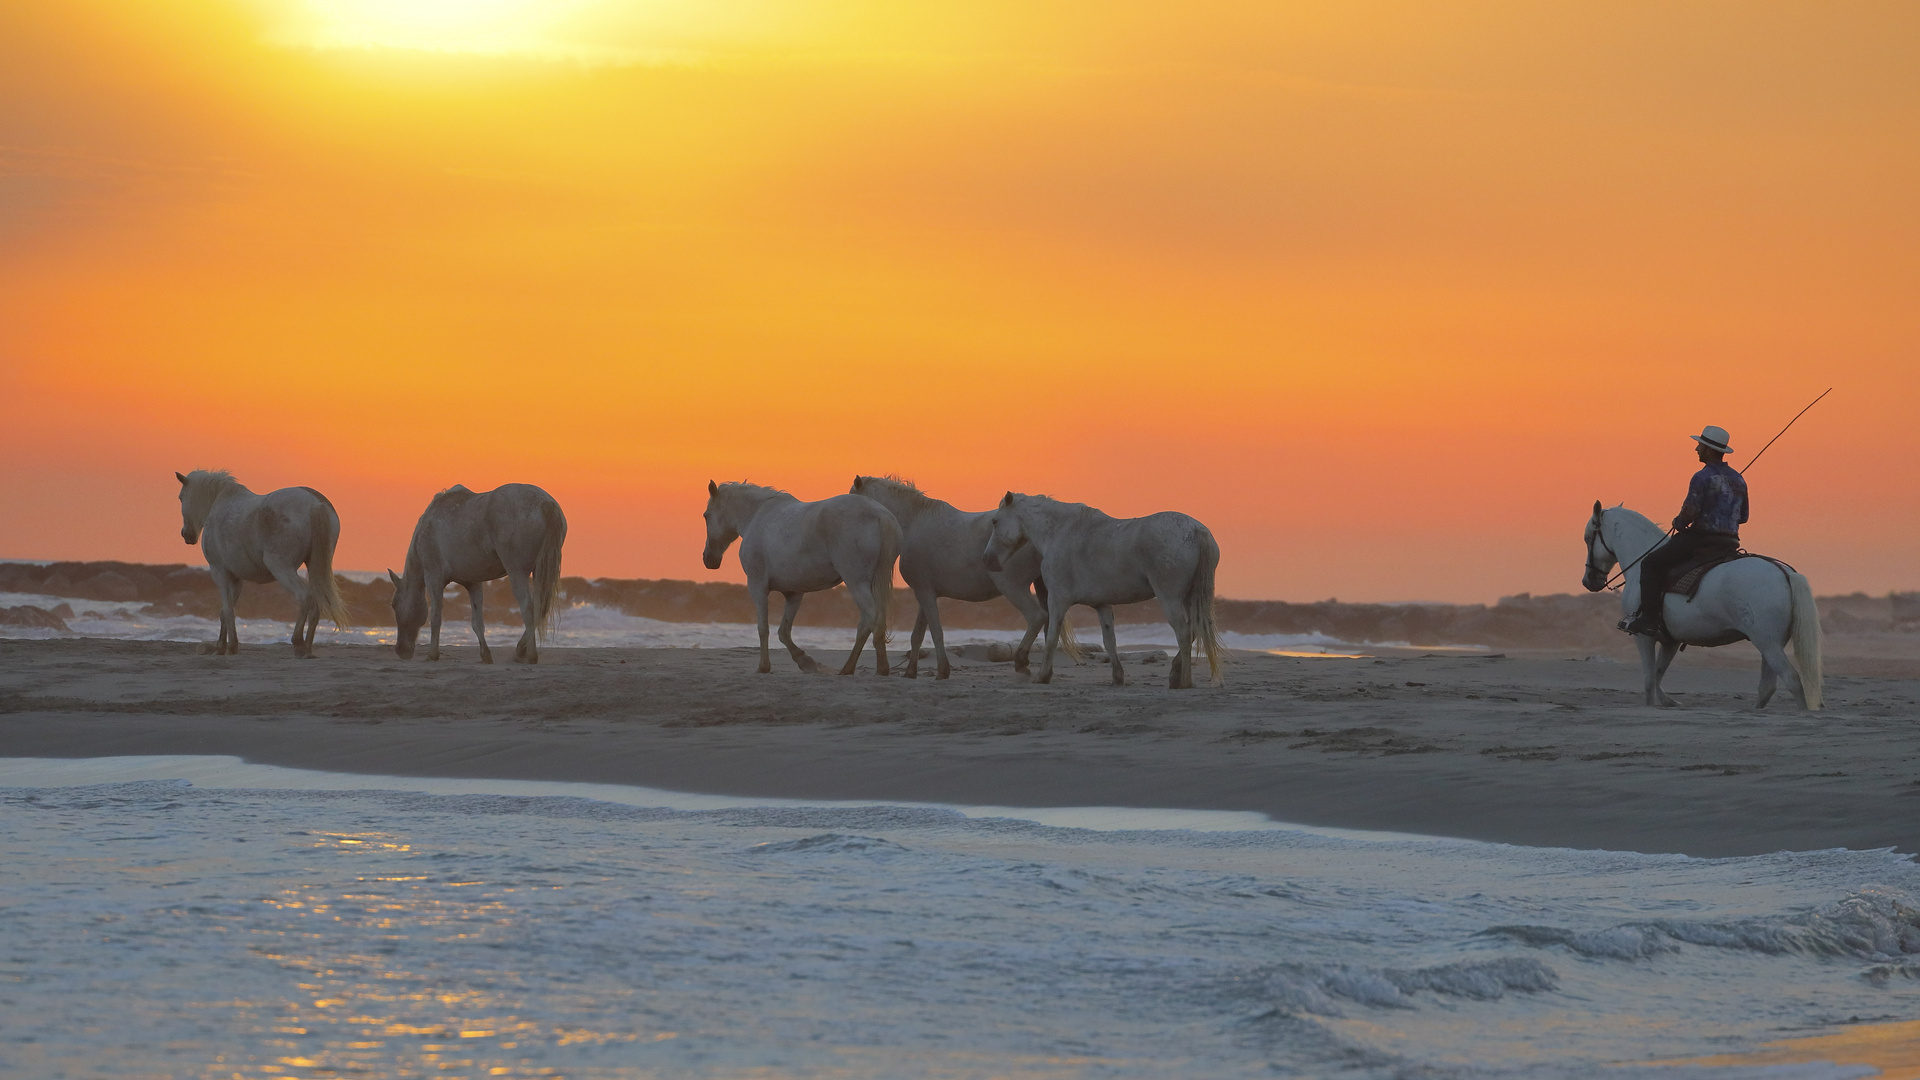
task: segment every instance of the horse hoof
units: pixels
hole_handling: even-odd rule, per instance
[[[937,670],[936,680],[945,680],[951,678],[951,669],[947,667],[943,667]]]

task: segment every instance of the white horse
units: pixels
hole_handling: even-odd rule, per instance
[[[413,657],[421,624],[431,621],[428,661],[439,661],[444,590],[449,582],[465,586],[470,600],[472,628],[479,642],[482,664],[494,662],[484,634],[483,596],[485,582],[507,576],[522,615],[524,629],[515,650],[515,662],[538,663],[537,635],[549,629],[558,596],[566,520],[557,501],[540,487],[523,484],[509,484],[478,494],[459,484],[437,494],[418,521],[406,556],[404,576],[388,571],[395,590],[392,602],[397,625],[396,652],[402,660]]]
[[[1179,645],[1168,682],[1172,689],[1193,688],[1193,647],[1196,637],[1207,649],[1212,685],[1220,685],[1223,656],[1214,621],[1214,585],[1219,549],[1210,531],[1196,519],[1173,511],[1138,518],[1118,519],[1083,504],[1062,502],[1049,497],[1007,493],[993,515],[983,562],[989,570],[1000,570],[1021,547],[1029,543],[1040,550],[1048,592],[1049,620],[1047,644],[1038,683],[1051,682],[1054,652],[1070,608],[1077,603],[1096,608],[1115,685],[1126,681],[1115,639],[1112,606],[1158,598]]]
[[[739,557],[757,613],[760,648],[759,673],[770,673],[768,593],[777,590],[786,600],[778,637],[803,672],[817,672],[818,664],[792,641],[791,629],[804,593],[830,589],[844,581],[860,612],[854,646],[840,674],[851,675],[870,634],[873,639],[879,676],[889,674],[885,645],[895,562],[901,546],[901,529],[894,517],[877,502],[849,494],[807,503],[784,491],[740,481],[719,486],[711,481],[705,517],[707,538],[702,560],[708,569],[719,569],[726,550],[737,537],[741,542]]]
[[[325,496],[308,487],[282,488],[261,496],[252,492],[224,470],[197,470],[185,475],[176,472],[183,522],[181,534],[187,545],[199,542],[222,602],[217,655],[236,654],[239,647],[234,610],[244,582],[265,583],[277,581],[293,596],[298,612],[291,636],[295,657],[312,658],[314,635],[322,615],[344,628],[349,618],[331,569],[340,527],[337,513]],[[305,563],[308,576],[303,580],[297,571]]]
[[[1765,558],[1745,558],[1715,566],[1704,575],[1694,599],[1669,594],[1664,597],[1664,618],[1670,639],[1657,642],[1644,634],[1634,637],[1642,659],[1646,705],[1669,706],[1679,704],[1659,686],[1681,643],[1707,648],[1751,639],[1763,659],[1756,709],[1766,707],[1779,680],[1810,711],[1822,707],[1821,633],[1813,594],[1805,576]],[[1595,593],[1605,587],[1615,564],[1631,566],[1666,538],[1663,530],[1645,516],[1619,506],[1606,509],[1597,500],[1585,531],[1587,559],[1582,585]],[[1637,567],[1627,573],[1622,595],[1623,614],[1639,610],[1639,575]],[[1799,665],[1798,671],[1785,653],[1790,640]]]
[[[1048,588],[1041,578],[1041,557],[1036,547],[1026,545],[1007,559],[999,570],[987,570],[982,550],[991,534],[993,511],[965,512],[921,492],[912,483],[895,477],[855,476],[850,492],[877,501],[896,517],[903,531],[899,570],[917,600],[918,614],[912,633],[905,674],[909,678],[917,677],[918,652],[926,631],[931,626],[937,661],[936,679],[948,679],[951,670],[938,609],[940,596],[979,603],[1003,595],[1027,621],[1027,629],[1014,654],[1015,673],[1028,674],[1031,645],[1047,623]],[[1063,627],[1063,645],[1077,661],[1080,655],[1070,626]]]

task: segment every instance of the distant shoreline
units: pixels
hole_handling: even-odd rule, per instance
[[[1619,645],[1617,593],[1516,595],[1492,605],[1313,603],[1221,599],[1216,608],[1221,629],[1256,634],[1319,634],[1333,640],[1356,643],[1398,642],[1415,646],[1482,645],[1491,647],[1616,649]],[[0,561],[0,593],[143,604],[150,615],[217,617],[218,600],[206,568],[184,564]],[[562,585],[564,601],[667,622],[751,623],[755,609],[744,585],[720,582],[566,577]],[[1823,620],[1829,633],[1911,633],[1920,657],[1920,595],[1894,594],[1887,597],[1821,597]],[[366,582],[343,577],[341,590],[356,626],[391,626],[391,586],[383,577]],[[971,603],[942,600],[940,617],[949,629],[1020,629],[1025,625],[1006,601]],[[852,627],[858,612],[842,588],[806,599],[796,625],[819,627]],[[291,598],[277,586],[248,585],[241,596],[240,618],[292,620]],[[489,621],[516,626],[519,617],[503,580],[487,588]],[[1125,624],[1162,621],[1156,601],[1117,608],[1116,620]],[[893,622],[897,629],[911,628],[916,609],[909,592],[896,589]],[[459,625],[469,618],[467,599],[457,588],[445,606],[445,621]],[[1076,625],[1092,625],[1091,612],[1076,610]],[[782,602],[776,596],[772,607],[776,618]]]

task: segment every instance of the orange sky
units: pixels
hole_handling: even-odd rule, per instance
[[[1827,385],[1838,386],[1756,469],[1749,545],[1796,563],[1822,592],[1920,587],[1920,7],[1910,3],[1642,3],[898,0],[14,0],[0,10],[0,557],[200,560],[180,544],[172,470],[224,465],[257,490],[308,483],[341,509],[340,567],[398,566],[413,517],[441,486],[539,482],[569,511],[569,573],[702,578],[700,513],[706,479],[751,477],[814,499],[843,491],[854,472],[899,472],[962,507],[983,507],[1006,488],[1072,497],[1124,516],[1177,508],[1208,522],[1222,543],[1221,592],[1237,597],[1470,600],[1577,589],[1582,519],[1595,497],[1671,516],[1694,464],[1686,435],[1717,422],[1749,452]]]

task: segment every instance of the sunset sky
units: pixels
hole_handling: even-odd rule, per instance
[[[1219,537],[1223,596],[1291,599],[1488,601],[1504,593],[1578,591],[1582,522],[1596,497],[1670,518],[1696,465],[1688,435],[1712,422],[1732,431],[1736,467],[1820,390],[1837,386],[1755,469],[1748,546],[1794,562],[1822,593],[1920,588],[1920,3],[1817,2],[1109,0],[8,0],[0,20],[0,557],[202,561],[180,543],[174,470],[226,466],[256,490],[311,484],[340,508],[340,568],[399,566],[413,519],[438,488],[538,482],[570,517],[569,574],[699,578],[705,482],[748,477],[815,499],[845,491],[854,473],[898,473],[967,509],[1010,489],[1050,493],[1128,516],[1179,508]]]

